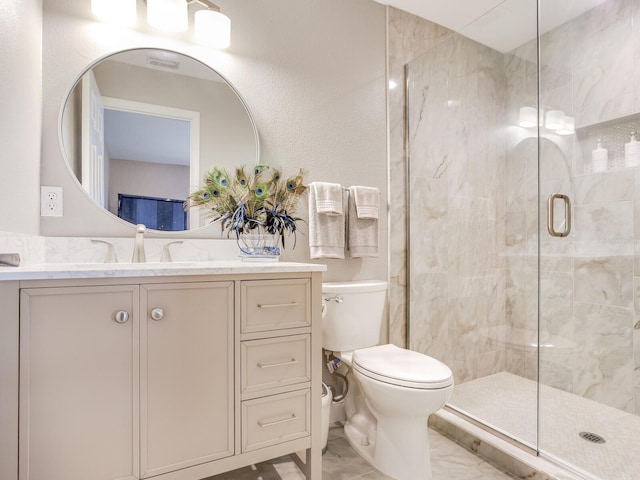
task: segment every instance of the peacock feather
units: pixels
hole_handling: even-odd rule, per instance
[[[185,208],[200,206],[208,208],[212,221],[220,221],[222,230],[228,230],[229,235],[232,231],[237,235],[260,230],[279,235],[283,246],[285,241],[285,233],[294,235],[294,245],[297,228],[296,222],[302,220],[294,216],[296,208],[301,196],[307,188],[303,183],[304,174],[302,169],[295,175],[284,180],[280,169],[262,165],[257,165],[250,170],[243,166],[236,168],[233,178],[224,169],[214,166],[205,174],[202,186],[191,193],[185,203]]]

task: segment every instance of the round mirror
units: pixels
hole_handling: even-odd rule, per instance
[[[200,228],[208,223],[205,213],[193,208],[185,211],[184,203],[189,193],[198,187],[204,174],[214,165],[232,170],[237,166],[259,164],[259,147],[257,130],[245,103],[233,86],[219,74],[201,62],[177,52],[154,49],[134,49],[116,53],[97,61],[84,72],[70,91],[63,108],[60,123],[62,147],[70,169],[91,199],[121,219],[134,224],[142,223],[152,230],[176,231]]]

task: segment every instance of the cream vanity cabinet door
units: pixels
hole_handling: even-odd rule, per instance
[[[233,282],[200,282],[196,283],[145,285],[141,288],[141,477],[145,478],[234,455],[234,407],[233,402],[234,382],[233,339],[234,295]]]
[[[138,478],[139,465],[138,408],[138,360],[139,356],[138,299],[138,286],[117,286],[23,289],[20,295],[21,315],[20,348],[20,428],[19,479],[24,480],[118,480]]]

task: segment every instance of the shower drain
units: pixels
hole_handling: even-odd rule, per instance
[[[579,435],[582,438],[592,443],[601,444],[605,443],[607,441],[602,437],[594,433],[590,432],[580,432]]]

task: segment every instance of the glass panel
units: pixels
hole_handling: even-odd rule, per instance
[[[570,236],[554,238],[547,232],[546,219],[541,219],[540,269],[540,430],[539,447],[542,454],[562,462],[588,478],[627,480],[640,478],[640,348],[640,335],[634,277],[640,270],[634,267],[634,255],[639,252],[640,186],[640,144],[631,140],[631,131],[640,131],[640,84],[638,75],[640,54],[640,3],[632,0],[579,0],[574,2],[540,1],[540,103],[547,113],[541,130],[540,171],[541,208],[545,208],[550,193],[566,194],[572,201],[572,230]],[[567,228],[563,201],[555,201],[556,229]]]
[[[538,203],[537,75],[536,0],[507,0],[459,33],[450,33],[420,57],[407,65],[408,141],[410,204],[409,282],[410,286],[409,316],[410,348],[441,360],[453,370],[456,386],[448,406],[529,446],[537,447]]]

